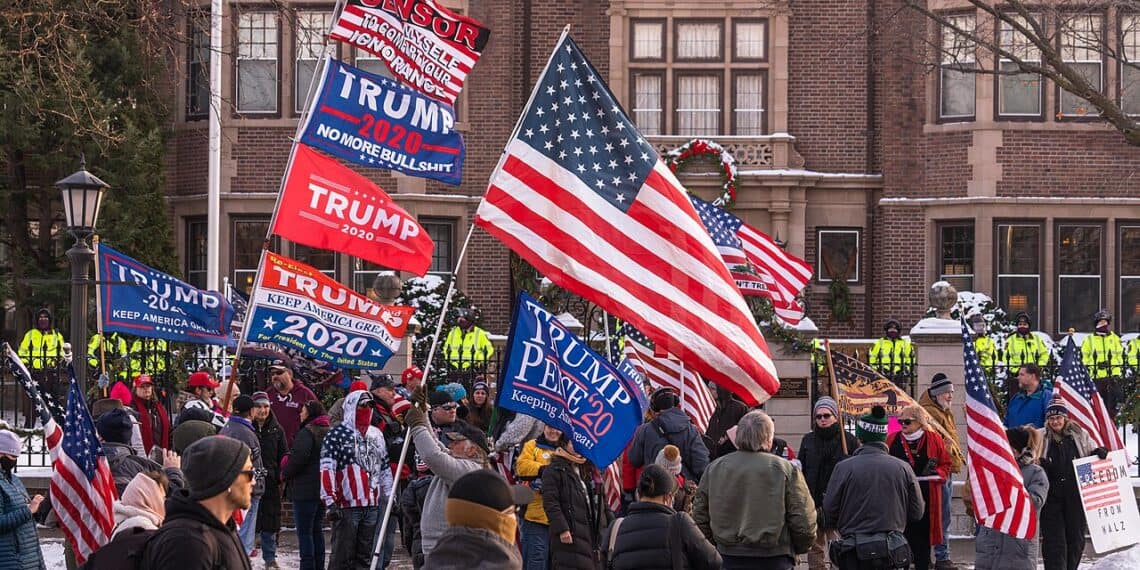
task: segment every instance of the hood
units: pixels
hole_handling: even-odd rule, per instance
[[[360,430],[355,421],[356,417],[356,409],[361,398],[367,396],[371,399],[371,394],[363,390],[357,390],[348,393],[345,397],[342,405],[343,419],[344,424],[354,428],[355,432],[366,433]]]
[[[216,529],[230,531],[234,528],[232,518],[224,524],[205,508],[196,501],[190,499],[189,490],[185,489],[179,489],[171,494],[166,503],[167,515],[165,521],[184,519],[196,521]]]
[[[163,519],[161,515],[145,509],[117,501],[113,503],[113,513],[114,521],[116,526],[121,525],[123,522],[133,518],[145,519],[157,527],[162,525]]]
[[[680,408],[672,408],[660,414],[658,418],[662,426],[667,433],[681,433],[687,431],[689,427],[692,423],[688,415]]]

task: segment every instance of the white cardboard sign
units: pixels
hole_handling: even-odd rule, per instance
[[[1090,535],[1096,552],[1101,553],[1122,548],[1140,542],[1140,515],[1129,475],[1126,454],[1122,449],[1109,453],[1106,459],[1102,460],[1095,456],[1078,459],[1073,462]]]

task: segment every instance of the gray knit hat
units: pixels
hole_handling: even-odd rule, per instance
[[[836,402],[832,397],[824,396],[817,400],[813,407],[813,416],[818,412],[820,408],[824,408],[830,411],[832,415],[838,417],[839,413],[838,410],[838,406]]]
[[[943,373],[940,372],[935,374],[932,378],[930,387],[928,391],[931,398],[936,397],[944,393],[953,392],[954,389],[952,381]]]
[[[190,490],[190,499],[201,500],[218,495],[230,487],[239,475],[251,453],[250,449],[245,443],[230,437],[219,435],[200,439],[187,447],[182,457],[182,469],[186,483]]]

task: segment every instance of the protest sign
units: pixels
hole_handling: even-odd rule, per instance
[[[499,386],[498,405],[535,418],[566,433],[572,440],[576,451],[600,467],[607,466],[622,453],[642,419],[642,410],[634,391],[640,389],[637,384],[573,334],[537,301],[525,293],[520,292]]]
[[[96,247],[98,281],[105,282],[98,286],[97,299],[103,334],[115,332],[174,341],[235,347],[235,341],[229,330],[235,311],[220,292],[202,290],[146,265],[100,242]]]
[[[1078,459],[1073,462],[1088,529],[1095,552],[1101,553],[1122,548],[1140,542],[1140,515],[1128,471],[1128,460],[1124,450],[1110,451],[1106,460],[1093,456]]]

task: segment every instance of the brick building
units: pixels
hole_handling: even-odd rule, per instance
[[[951,65],[924,66],[907,56],[945,38],[920,15],[897,11],[902,0],[798,0],[794,2],[625,0],[595,1],[442,0],[446,6],[479,19],[493,31],[491,39],[456,108],[468,151],[463,185],[456,187],[376,170],[364,171],[421,221],[438,245],[432,271],[448,272],[454,264],[490,174],[557,36],[565,23],[641,129],[661,152],[698,137],[719,141],[735,155],[739,169],[735,215],[778,238],[818,269],[807,295],[812,318],[827,335],[874,336],[885,318],[896,317],[909,326],[922,316],[928,284],[940,278],[990,295],[1009,311],[1028,311],[1040,330],[1091,329],[1090,315],[1100,307],[1110,308],[1122,333],[1140,326],[1140,192],[1131,181],[1140,153],[1106,124],[1079,117],[1080,103],[1046,82],[959,72]],[[318,49],[331,17],[331,2],[227,3],[224,23],[223,95],[230,103],[222,117],[222,273],[241,287],[252,278]],[[201,30],[187,53],[175,138],[169,150],[168,194],[185,272],[193,282],[205,283],[207,130],[204,78],[208,34]],[[457,283],[481,307],[489,330],[504,334],[513,292],[509,251],[477,229]],[[377,269],[357,259],[277,242],[274,249],[307,262],[362,290]],[[720,175],[696,165],[680,176],[690,189],[708,199],[720,192]],[[1132,67],[1101,57],[1102,87],[1130,102],[1130,92],[1117,86]],[[836,323],[827,307],[833,278],[845,280],[851,319]],[[368,70],[383,70],[383,64],[340,45],[338,57]],[[938,3],[965,23],[976,15],[961,2],[945,0]],[[1122,30],[1130,17],[1107,12],[1093,23]],[[1127,50],[1140,46],[1140,35],[1120,34]]]

